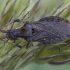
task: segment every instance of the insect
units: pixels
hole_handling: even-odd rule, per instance
[[[58,43],[70,37],[70,22],[67,20],[63,18],[55,16],[48,16],[50,17],[46,17],[41,19],[37,21],[32,22],[28,21],[26,21],[24,25],[22,27],[14,29],[6,30],[8,31],[2,30],[0,30],[1,31],[5,32],[6,34],[6,38],[13,40],[17,40],[18,38],[22,38],[26,40],[28,43],[36,41],[40,42],[47,45],[54,44]],[[19,22],[18,18],[16,21],[15,19],[15,22]]]

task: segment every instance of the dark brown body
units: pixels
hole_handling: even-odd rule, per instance
[[[17,29],[8,30],[7,36],[8,38],[16,40],[18,38],[22,38],[29,42],[31,42],[36,41],[41,42],[45,44],[55,44],[60,42],[70,37],[70,23],[68,22],[69,21],[62,18],[58,17],[51,16],[49,17],[43,18],[38,21],[31,22],[27,21],[21,28]]]

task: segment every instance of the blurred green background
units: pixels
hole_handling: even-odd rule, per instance
[[[9,0],[5,1],[7,0],[0,0],[0,14],[1,12],[0,17],[1,22],[0,23],[0,28],[2,26],[8,22],[9,18],[11,18],[11,14],[12,16],[14,13],[15,17],[16,18],[20,18],[20,20],[23,16],[25,14],[29,11],[30,11],[29,18],[26,20],[31,21],[35,21],[40,19],[41,18],[48,16],[54,15],[55,16],[59,15],[61,17],[68,19],[70,22],[70,0]],[[69,63],[60,65],[53,65],[46,63],[48,62],[39,64],[34,62],[33,62],[31,63],[26,64],[28,65],[24,64],[27,66],[23,66],[19,69],[17,70],[69,70],[70,68],[70,64]],[[19,63],[16,59],[16,63],[12,67],[16,66],[16,67],[21,65],[21,64],[23,60],[22,59],[24,58],[21,58],[21,61],[19,65]],[[28,5],[28,7],[23,14],[19,17],[17,17],[20,12],[27,7]],[[15,24],[14,26],[15,28],[20,26],[24,24],[22,23],[18,24]],[[6,5],[5,5],[7,1],[9,1],[10,1],[9,5],[7,6],[5,10],[4,9]],[[16,1],[16,4],[14,8],[13,5],[14,4],[11,4],[15,1]],[[1,17],[5,15],[6,12],[7,14],[7,16],[3,18]],[[7,51],[5,49],[7,48],[3,48],[3,51]],[[11,10],[12,9],[13,6],[14,10],[15,11]],[[9,10],[9,13],[7,13],[7,10]],[[6,57],[8,57],[7,54]],[[10,9],[8,8],[12,8],[11,9]],[[23,49],[26,51],[24,48]],[[12,58],[12,60],[11,63],[13,60]],[[8,69],[9,70],[10,66]],[[0,57],[2,59],[0,61],[3,59]],[[8,48],[7,49],[8,51]],[[15,51],[14,52],[15,54]],[[3,52],[2,53],[3,55]],[[13,53],[12,54],[13,56]]]
[[[29,64],[22,69],[22,68],[18,70],[69,70],[70,68],[70,64],[60,65],[52,65],[45,63],[47,64],[41,64],[31,63]]]

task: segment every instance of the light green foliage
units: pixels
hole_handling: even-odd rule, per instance
[[[61,62],[70,61],[70,44],[68,43],[70,40],[70,39],[68,39],[58,44],[51,46],[53,45],[48,46],[44,45],[41,45],[37,42],[33,42],[33,46],[30,46],[27,50],[26,47],[27,42],[26,41],[22,39],[16,40],[16,43],[12,43],[14,42],[10,40],[7,41],[7,39],[0,39],[0,70],[17,70],[17,68],[21,68],[25,66],[31,62],[33,61],[37,63],[57,63]],[[22,20],[18,23],[15,23],[13,27],[13,28],[17,28],[22,26],[24,23],[22,22],[29,21],[36,21],[40,19],[41,18],[49,16],[59,16],[64,18],[68,20],[70,20],[70,0],[0,0],[0,29],[1,29],[5,30],[10,29],[13,24],[12,22],[16,19],[20,19]],[[17,43],[23,47],[21,49],[16,46]],[[4,36],[6,34],[1,32],[0,33],[0,37]],[[59,46],[61,50],[59,51],[58,45]],[[30,12],[29,13],[29,14],[26,13]]]

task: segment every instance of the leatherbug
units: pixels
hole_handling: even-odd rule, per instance
[[[70,22],[67,20],[63,18],[55,16],[48,16],[50,17],[46,17],[41,19],[37,21],[32,22],[28,21],[26,21],[24,25],[22,27],[14,29],[6,30],[7,31],[3,30],[0,30],[2,32],[6,33],[5,39],[6,38],[13,40],[17,40],[17,38],[21,38],[25,39],[28,43],[36,41],[40,42],[47,45],[54,44],[61,42],[66,39],[70,37]],[[13,22],[18,22],[21,20],[17,19]]]

